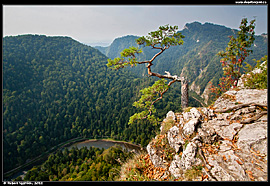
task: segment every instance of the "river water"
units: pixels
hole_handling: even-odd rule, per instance
[[[68,146],[61,149],[64,150],[66,148],[71,151],[72,147],[76,147],[79,149],[85,147],[89,148],[90,147],[102,148],[107,149],[110,147],[117,145],[121,146],[122,148],[127,150],[130,151],[135,151],[133,152],[138,153],[146,150],[140,146],[125,142],[115,141],[104,140],[100,139],[101,140],[86,140],[81,142],[77,142],[73,144]],[[11,179],[14,179],[21,175],[23,178],[28,170],[23,170],[25,171],[20,171],[11,177]]]
[[[86,141],[78,142],[73,144],[68,147],[67,146],[68,150],[72,149],[72,147],[77,147],[79,149],[83,147],[88,147],[86,148],[92,147],[108,149],[109,147],[117,145],[121,146],[122,148],[128,150],[128,151],[132,151],[132,150],[136,152],[137,153],[142,151],[145,150],[141,147],[140,146],[125,142],[114,141],[102,140],[84,140]]]

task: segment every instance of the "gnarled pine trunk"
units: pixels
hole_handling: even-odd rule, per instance
[[[181,104],[183,110],[184,108],[188,107],[188,80],[186,78],[182,78],[184,79],[181,81]]]

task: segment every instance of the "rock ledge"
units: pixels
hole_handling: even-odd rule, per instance
[[[154,166],[166,169],[167,174],[172,175],[176,180],[211,181],[267,181],[267,114],[261,114],[267,112],[267,107],[250,105],[240,108],[230,110],[224,113],[214,112],[217,110],[230,108],[240,104],[255,102],[259,104],[267,104],[267,89],[263,90],[249,89],[243,89],[238,91],[232,90],[228,91],[216,101],[213,107],[205,108],[192,108],[189,112],[177,113],[169,112],[163,122],[161,129],[161,134],[156,136],[147,146],[147,151]],[[257,116],[258,115],[262,116],[249,123],[243,124],[243,120]],[[169,130],[164,130],[170,126]]]

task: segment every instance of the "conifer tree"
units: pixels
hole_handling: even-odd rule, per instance
[[[171,85],[176,82],[181,82],[182,86],[182,91],[184,90],[186,92],[182,92],[182,108],[187,107],[188,103],[188,92],[187,79],[176,75],[171,75],[170,72],[165,71],[165,75],[160,74],[152,71],[151,66],[155,65],[154,64],[154,60],[166,50],[173,46],[183,45],[183,40],[184,36],[179,32],[177,32],[179,26],[171,26],[167,25],[163,26],[160,26],[158,30],[148,33],[148,36],[142,36],[136,40],[137,44],[145,47],[150,47],[153,49],[160,50],[150,60],[140,61],[137,60],[137,55],[143,51],[137,47],[130,47],[120,52],[121,57],[118,57],[114,59],[108,59],[108,63],[107,66],[111,68],[116,69],[124,68],[128,66],[134,67],[140,64],[146,64],[147,71],[149,76],[154,76],[162,79],[156,81],[153,85],[140,91],[142,93],[141,98],[132,105],[143,110],[142,112],[136,113],[130,117],[129,124],[131,124],[135,121],[139,119],[148,119],[151,123],[156,124],[159,122],[159,119],[152,115],[156,112],[154,104],[161,99],[168,90]],[[170,80],[168,84],[166,79]]]

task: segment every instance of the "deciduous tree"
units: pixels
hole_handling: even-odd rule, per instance
[[[241,29],[236,33],[236,38],[233,36],[228,36],[230,37],[230,41],[228,42],[228,46],[226,47],[226,51],[220,51],[217,55],[223,58],[220,61],[223,68],[224,77],[220,78],[220,82],[218,88],[211,84],[211,89],[214,94],[218,97],[224,92],[228,90],[232,87],[236,87],[238,81],[241,76],[241,68],[244,66],[242,65],[245,60],[245,59],[254,51],[250,49],[255,39],[255,19],[251,20],[249,24],[247,18],[243,18],[239,27]]]

